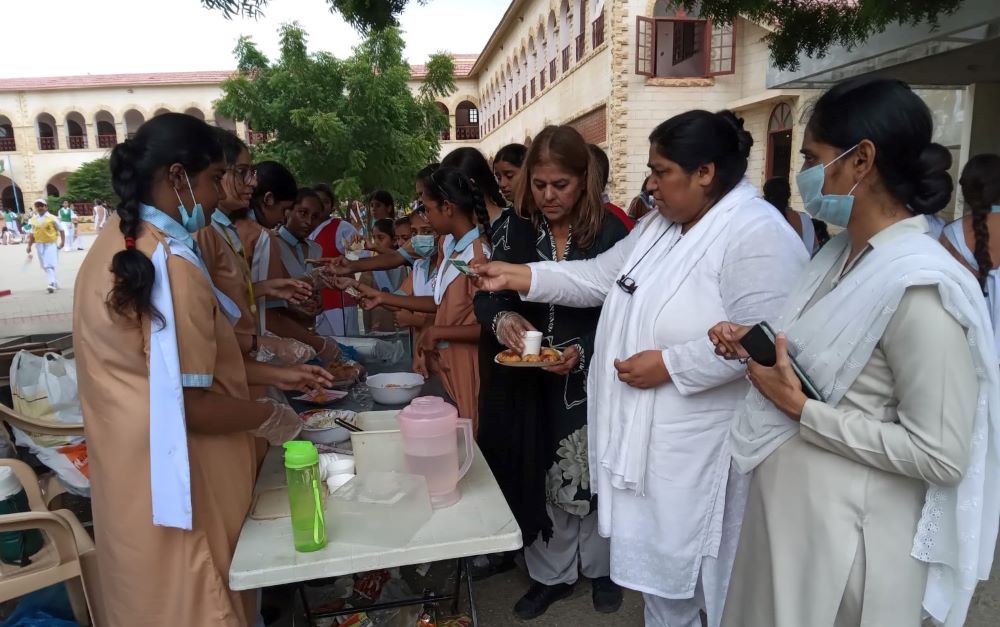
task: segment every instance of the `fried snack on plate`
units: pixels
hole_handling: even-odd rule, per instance
[[[502,363],[518,363],[522,362],[521,356],[517,353],[510,350],[505,350],[498,355],[498,361]]]
[[[540,355],[534,354],[536,355],[528,355],[524,356],[523,361],[526,363],[539,363],[543,360]]]

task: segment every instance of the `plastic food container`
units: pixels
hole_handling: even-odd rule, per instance
[[[328,500],[327,513],[332,538],[336,541],[375,546],[394,547],[405,546],[422,526],[430,519],[432,512],[426,481],[423,476],[394,472],[372,472],[358,475],[334,492]]]
[[[350,437],[350,432],[346,429],[337,425],[335,419],[340,418],[349,422],[354,422],[357,413],[345,410],[318,409],[304,412],[300,416],[304,422],[300,437],[305,440],[318,444],[328,445],[347,441]]]
[[[368,387],[375,402],[384,405],[402,405],[408,403],[420,395],[425,380],[421,375],[414,373],[386,373],[369,376],[367,380]]]

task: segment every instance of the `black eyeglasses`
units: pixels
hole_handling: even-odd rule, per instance
[[[630,295],[634,294],[638,287],[634,280],[630,277],[626,275],[622,275],[615,283],[626,293]]]
[[[630,270],[621,276],[616,282],[619,288],[627,294],[631,296],[636,292],[639,286],[630,276],[638,266],[667,234],[673,231],[673,226],[659,236],[647,250],[637,261]],[[667,252],[668,255],[680,240],[680,237]],[[682,232],[681,238],[684,236]]]
[[[235,166],[228,169],[232,172],[245,183],[248,184],[252,183],[256,177],[257,171],[255,167],[251,166]]]

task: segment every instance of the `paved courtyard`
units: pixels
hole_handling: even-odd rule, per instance
[[[45,293],[46,278],[36,258],[27,263],[23,245],[0,246],[0,292],[11,289],[11,296],[0,297],[0,337],[32,333],[44,333],[64,331],[71,329],[73,295],[72,290],[77,271],[87,252],[72,252],[60,253],[58,273],[62,289],[53,294]],[[543,627],[576,627],[606,625],[629,627],[642,625],[642,601],[638,594],[628,592],[623,609],[617,614],[608,616],[595,614],[591,605],[589,582],[581,581],[572,597],[554,605],[546,615],[533,621],[523,622],[513,617],[510,610],[513,604],[527,588],[529,580],[521,568],[480,583],[476,586],[481,622],[487,627],[521,624]],[[995,567],[992,579],[981,585],[970,611],[966,627],[996,627],[1000,622],[1000,568]],[[89,247],[95,236],[84,235],[84,247]]]

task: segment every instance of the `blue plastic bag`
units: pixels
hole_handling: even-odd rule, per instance
[[[67,592],[64,584],[58,584],[31,593],[21,598],[13,614],[1,623],[0,627],[80,627],[74,617]]]

